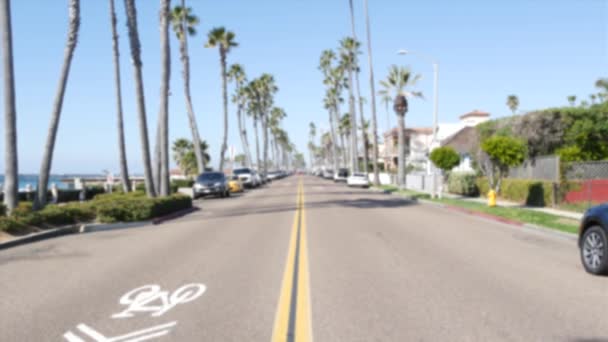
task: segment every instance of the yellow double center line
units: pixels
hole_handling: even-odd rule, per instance
[[[296,214],[294,219],[285,269],[282,282],[281,290],[272,337],[272,342],[299,342],[312,341],[309,277],[309,271],[306,226],[306,218],[304,204],[303,186],[301,180],[298,186],[297,205]]]

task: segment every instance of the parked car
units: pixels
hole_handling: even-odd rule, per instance
[[[282,178],[282,174],[281,171],[272,171],[268,172],[268,179],[272,181],[275,180]]]
[[[322,177],[325,179],[333,179],[334,173],[332,169],[325,169],[327,170],[323,170]]]
[[[228,187],[230,192],[233,193],[237,193],[242,192],[244,191],[244,187],[241,181],[238,176],[234,175],[232,175],[228,177]]]
[[[198,176],[194,185],[193,184],[194,195],[194,199],[202,196],[211,196],[228,197],[230,194],[227,180],[223,172],[204,172]]]
[[[368,175],[364,173],[360,173],[356,172],[347,178],[347,185],[350,187],[359,187],[368,188],[370,185],[368,177]]]
[[[233,172],[234,175],[238,176],[245,188],[252,188],[256,187],[260,185],[259,179],[256,176],[255,171],[248,168],[241,168],[239,169],[235,169]]]
[[[334,175],[334,182],[347,182],[347,179],[349,175],[349,170],[345,168],[340,168]]]
[[[587,272],[597,275],[608,275],[608,203],[593,207],[586,211],[581,221],[579,232],[579,238],[578,242],[582,264]]]

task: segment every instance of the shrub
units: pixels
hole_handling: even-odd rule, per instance
[[[86,200],[90,200],[95,198],[95,196],[106,193],[105,192],[105,190],[103,187],[99,186],[93,186],[95,187],[90,187],[86,188],[86,197],[85,195]]]
[[[469,196],[474,197],[479,196],[479,189],[476,183],[477,177],[475,173],[454,172],[450,174],[448,181],[448,192],[458,194],[465,196]]]
[[[15,232],[20,230],[24,228],[24,225],[19,222],[13,218],[11,217],[0,217],[0,231]]]
[[[40,217],[40,219],[44,224],[57,225],[62,225],[73,224],[83,222],[88,222],[94,220],[96,215],[95,211],[90,204],[70,203],[71,204],[59,205],[49,205],[37,213]]]
[[[460,161],[460,156],[452,147],[446,146],[444,147],[435,148],[430,155],[430,159],[434,165],[445,172],[449,172],[451,170],[455,167],[459,165]]]
[[[33,206],[32,202],[19,202],[16,208],[12,211],[11,215],[15,217],[19,217],[24,216],[30,214],[33,210]]]
[[[0,203],[0,217],[2,216],[6,216],[7,212],[7,210],[6,206],[2,203]]]
[[[554,198],[559,201],[566,192],[570,189],[576,188],[578,185],[574,182],[564,182],[555,187],[553,182],[537,180],[515,179],[504,179],[502,185],[499,197],[508,200],[531,206],[550,206],[553,202]],[[486,178],[478,178],[477,185],[480,193],[485,195],[490,189]]]
[[[190,197],[179,195],[173,195],[168,197],[158,198],[149,198],[140,192],[125,194],[112,194],[100,195],[96,197],[92,204],[96,211],[98,220],[105,223],[120,222],[129,222],[147,220],[160,216],[166,215],[180,210],[192,207],[192,201]]]

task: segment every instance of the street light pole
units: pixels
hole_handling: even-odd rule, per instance
[[[434,81],[434,87],[433,91],[434,95],[433,116],[433,132],[432,139],[430,144],[427,148],[430,155],[432,145],[438,142],[437,136],[438,126],[438,81],[439,63],[433,58],[427,55],[414,52],[407,50],[402,49],[398,51],[398,55],[404,55],[408,54],[415,55],[431,63],[433,67]],[[436,197],[436,188],[435,183],[436,179],[435,170],[432,170],[433,180],[432,197]],[[431,171],[432,168],[430,160],[428,160],[428,171]]]

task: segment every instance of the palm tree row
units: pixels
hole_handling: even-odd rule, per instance
[[[352,36],[343,38],[339,43],[337,53],[331,50],[326,50],[322,52],[319,68],[323,72],[326,89],[326,95],[324,101],[325,107],[329,113],[330,133],[333,167],[338,167],[338,151],[341,151],[342,166],[346,166],[346,157],[351,173],[359,170],[359,150],[357,129],[360,128],[363,147],[363,168],[366,174],[369,170],[369,146],[373,145],[373,159],[374,183],[378,185],[378,142],[374,78],[372,62],[371,34],[367,0],[365,2],[366,31],[371,95],[371,104],[370,102],[373,143],[370,144],[364,112],[364,100],[361,95],[359,77],[360,69],[358,57],[361,53],[360,48],[361,43],[357,40],[353,0],[349,0],[350,17],[352,32]],[[340,113],[340,104],[342,100],[342,93],[343,89],[347,89],[349,124],[350,133],[346,134],[339,124],[342,120]],[[362,122],[360,126],[356,125],[358,120]],[[346,135],[348,143],[343,142]],[[338,62],[334,67],[334,62],[337,58]],[[360,114],[357,120],[357,110]]]
[[[135,0],[124,0],[127,32],[133,71],[142,160],[146,192],[150,197],[170,195],[169,163],[169,94],[171,55],[169,32],[171,27],[179,43],[179,54],[182,66],[184,97],[192,137],[191,154],[179,154],[196,165],[196,173],[205,170],[208,158],[203,149],[206,145],[200,137],[190,89],[190,57],[188,51],[189,38],[196,36],[199,19],[186,4],[186,0],[180,0],[179,5],[171,8],[171,0],[159,0],[160,56],[161,63],[160,78],[160,99],[154,152],[151,156],[148,127],[137,12]],[[222,81],[223,133],[220,150],[219,169],[223,171],[227,144],[229,121],[228,81],[234,83],[235,87],[232,101],[235,105],[239,133],[248,166],[253,167],[251,154],[247,139],[245,114],[252,118],[256,132],[257,167],[265,174],[269,165],[269,144],[271,140],[273,165],[286,165],[292,160],[295,149],[286,132],[280,125],[286,116],[285,110],[274,106],[274,96],[278,90],[273,75],[265,74],[251,81],[247,80],[243,67],[238,64],[228,66],[227,58],[231,50],[238,46],[234,33],[222,27],[210,29],[205,44],[209,48],[218,48]],[[9,211],[17,207],[18,189],[18,168],[15,95],[10,0],[0,0],[0,30],[2,37],[5,125],[5,164],[4,201]],[[52,108],[49,128],[40,169],[37,193],[34,204],[36,209],[44,208],[47,198],[47,187],[52,167],[53,155],[70,69],[77,45],[81,19],[79,0],[68,0],[68,31],[63,63]],[[112,44],[113,68],[115,86],[118,159],[123,190],[128,192],[131,188],[127,164],[122,93],[118,26],[114,0],[108,0]],[[263,132],[263,155],[260,154],[257,127],[259,123]],[[182,140],[180,150],[184,148]]]

